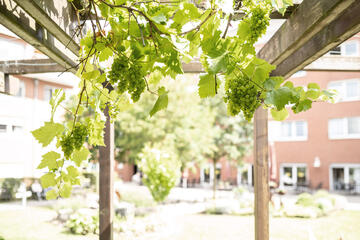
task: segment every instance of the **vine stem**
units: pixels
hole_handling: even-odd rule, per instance
[[[214,15],[217,12],[213,10],[214,11],[211,11],[207,17],[199,24],[195,27],[187,31],[183,32],[179,34],[180,36],[185,35],[195,30],[199,31],[202,25],[208,21],[210,17]]]
[[[84,84],[82,89],[79,95],[79,102],[78,102],[76,110],[74,114],[74,118],[73,125],[71,133],[72,134],[74,129],[77,118],[78,111],[81,104],[82,98],[82,96],[84,92],[86,89],[86,83],[84,79]]]
[[[227,25],[224,33],[222,37],[224,40],[226,36],[229,28],[231,24],[232,16],[234,15],[230,14],[229,16]]]

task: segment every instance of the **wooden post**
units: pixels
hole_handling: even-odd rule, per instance
[[[4,92],[8,94],[10,94],[10,81],[9,74],[5,73],[4,74]]]
[[[114,163],[114,125],[110,121],[109,110],[107,106],[104,111],[106,118],[104,133],[104,139],[105,147],[100,147],[100,178],[99,183],[100,213],[100,225],[99,240],[113,240],[113,185]]]
[[[269,179],[268,148],[268,111],[264,109],[260,106],[255,112],[254,123],[254,181],[255,207],[255,240],[269,240]]]

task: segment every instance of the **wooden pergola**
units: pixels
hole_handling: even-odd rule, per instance
[[[308,65],[333,48],[360,31],[360,0],[306,0],[290,9],[285,16],[286,20],[280,28],[259,52],[258,56],[277,66],[276,70],[271,74],[283,76],[287,78],[297,71],[303,69],[307,66],[306,70],[327,70]],[[79,48],[78,39],[74,38],[73,34],[77,26],[76,14],[67,0],[0,0],[0,23],[24,40],[48,56],[50,59],[40,60],[6,61],[0,63],[0,71],[5,72],[5,86],[8,86],[8,74],[18,74],[61,71],[68,70],[74,73],[76,71]],[[256,112],[254,122],[254,128],[255,204],[255,240],[269,240],[269,181],[268,142],[268,112],[260,107]],[[113,126],[110,122],[109,115],[105,109],[106,120],[104,139],[106,147],[100,147],[100,240],[112,240],[113,202],[112,204],[113,186],[114,148],[114,135]],[[188,64],[183,64],[184,72],[198,73],[203,70],[199,61]],[[274,13],[272,18],[283,18],[280,14]],[[36,67],[28,63],[37,63]],[[356,68],[347,70],[360,70]]]

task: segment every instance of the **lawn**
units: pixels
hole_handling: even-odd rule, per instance
[[[90,236],[84,236],[74,235],[66,231],[62,226],[53,223],[50,221],[56,217],[56,213],[48,208],[33,207],[29,207],[21,210],[6,210],[0,211],[0,236],[7,240],[61,240],[87,240],[98,239],[96,235]]]
[[[352,240],[356,240],[360,239],[360,211],[343,211],[333,213],[331,216],[314,219],[286,218],[272,218],[270,222],[270,234],[271,240],[313,240],[309,237],[312,233],[316,240],[341,240]],[[254,217],[249,217],[218,215],[202,215],[192,215],[179,218],[174,226],[177,232],[172,236],[168,236],[168,239],[177,240],[230,240],[250,240],[254,239]],[[167,240],[165,238],[160,240]]]
[[[148,237],[147,239],[162,240],[227,240],[249,240],[254,239],[254,218],[250,217],[215,215],[208,215],[197,214],[193,215],[179,216],[168,222],[167,233],[162,233],[152,238]],[[360,239],[360,211],[340,211],[334,213],[330,216],[317,219],[281,218],[272,218],[270,224],[271,240],[309,240],[309,234],[313,234],[317,240],[339,240],[341,236],[343,240],[355,240]],[[51,220],[55,217],[55,212],[46,208],[34,207],[30,207],[23,210],[4,210],[0,211],[0,235],[6,240],[77,240],[89,240],[98,239],[96,235],[86,236],[73,235],[66,231],[62,226],[54,224]],[[135,238],[138,240],[144,238]]]

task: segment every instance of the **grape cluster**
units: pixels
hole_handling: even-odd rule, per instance
[[[269,15],[267,11],[260,7],[257,7],[253,9],[251,17],[249,18],[250,24],[250,32],[249,41],[254,42],[254,43],[265,33],[270,21]]]
[[[60,145],[62,150],[64,153],[65,158],[69,158],[74,150],[78,150],[82,147],[86,140],[86,138],[88,134],[88,128],[87,126],[80,123],[77,123],[74,127],[73,131],[67,134],[63,135],[60,141]]]
[[[264,34],[265,34],[266,30],[269,25],[270,21],[270,17],[269,17],[272,8],[270,4],[265,1],[261,2],[257,2],[252,0],[246,0],[242,3],[249,11],[250,15],[244,20],[249,22],[250,26],[249,37],[249,42],[254,43]]]
[[[61,148],[64,154],[65,158],[69,158],[74,150],[74,140],[70,134],[66,135],[63,135],[60,141]]]
[[[243,75],[235,78],[226,79],[225,89],[226,91],[225,102],[227,102],[228,113],[234,116],[238,114],[242,111],[245,117],[249,122],[253,116],[255,111],[261,102],[258,98],[259,92],[256,86],[250,80],[247,76]]]
[[[130,94],[133,101],[136,102],[140,99],[141,93],[145,90],[146,84],[144,79],[144,75],[140,64],[134,60],[134,61],[130,62],[128,58],[124,56],[115,59],[112,65],[111,72],[110,70],[108,76],[109,82],[113,85],[117,85],[117,91],[121,94],[127,91]]]
[[[82,147],[86,140],[86,138],[88,134],[88,130],[87,126],[86,126],[82,124],[78,124],[74,127],[73,131],[73,135],[74,144],[74,148],[78,150]]]

